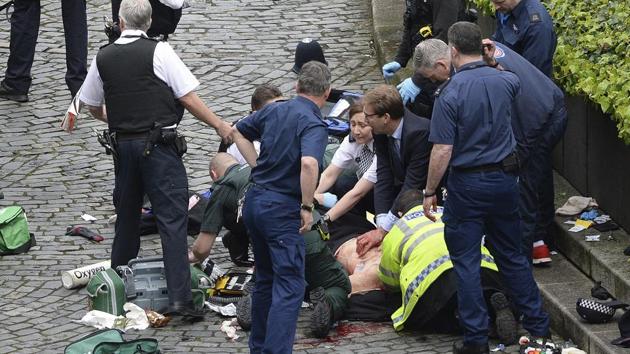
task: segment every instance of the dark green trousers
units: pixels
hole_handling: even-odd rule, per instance
[[[305,267],[305,279],[308,285],[309,291],[318,287],[322,287],[325,289],[326,297],[330,304],[333,312],[333,320],[338,320],[343,316],[347,307],[348,297],[351,290],[351,285],[347,274],[344,268],[334,257],[331,251],[326,245],[317,231],[310,231],[304,235],[306,252]]]

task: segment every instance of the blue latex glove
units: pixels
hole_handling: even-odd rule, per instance
[[[401,96],[403,100],[403,104],[405,105],[409,102],[414,102],[417,95],[421,92],[421,88],[414,84],[411,78],[407,78],[401,83],[397,87]]]
[[[591,220],[595,219],[598,215],[598,214],[597,210],[589,210],[591,211],[587,211],[583,212],[580,216],[580,219],[585,220]]]
[[[338,199],[338,197],[334,194],[326,192],[327,193],[323,193],[323,206],[327,208],[331,208],[337,203]]]
[[[382,70],[384,78],[388,80],[392,78],[396,72],[400,70],[401,66],[398,62],[394,61],[393,61],[386,64],[382,67]]]

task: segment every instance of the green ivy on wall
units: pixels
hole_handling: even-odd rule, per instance
[[[567,93],[587,96],[601,107],[604,112],[610,113],[616,121],[619,134],[626,144],[630,144],[630,6],[626,0],[545,0],[544,3],[553,19],[558,37],[558,44],[554,59],[554,77],[563,87]],[[494,8],[490,0],[469,0],[486,14],[494,14]]]

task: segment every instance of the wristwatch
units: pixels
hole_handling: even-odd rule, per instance
[[[436,195],[436,191],[430,192],[425,191],[427,190],[423,190],[424,199],[425,198],[432,197]]]
[[[308,212],[313,212],[314,208],[314,204],[307,205],[302,203],[300,206],[301,210],[310,211]]]
[[[326,223],[330,222],[330,215],[328,214],[324,214],[322,217],[322,221]]]

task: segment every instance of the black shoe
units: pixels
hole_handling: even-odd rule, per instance
[[[237,321],[240,326],[243,330],[249,330],[251,327],[252,317],[251,319],[252,307],[252,300],[251,293],[249,292],[239,300],[236,306],[236,315]]]
[[[496,316],[495,321],[497,336],[500,342],[506,345],[514,344],[518,339],[518,324],[509,306],[509,302],[503,293],[497,292],[490,297],[490,302],[495,312]]]
[[[23,103],[24,102],[28,102],[28,97],[27,93],[21,93],[16,90],[11,88],[3,81],[0,84],[0,98],[2,98],[14,101]]]
[[[231,261],[236,265],[240,267],[252,267],[254,264],[253,260],[250,259],[248,255],[249,252],[247,238],[243,237],[239,234],[234,234],[228,231],[222,238],[223,244],[228,250],[230,257]]]
[[[178,315],[184,317],[184,319],[188,319],[194,321],[202,320],[205,316],[205,312],[203,308],[199,309],[196,308],[192,301],[185,303],[179,302],[175,302],[170,308],[167,314],[172,315]]]
[[[331,305],[329,303],[326,299],[324,290],[322,287],[318,287],[310,292],[310,299],[314,306],[314,310],[311,316],[311,328],[315,337],[320,338],[324,338],[328,335],[333,323],[333,317]]]
[[[457,342],[453,344],[453,354],[489,354],[489,348],[487,344],[483,345],[474,345],[466,344],[461,342]]]

